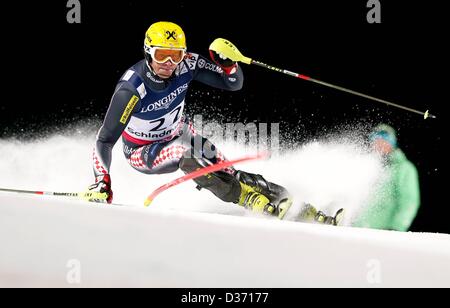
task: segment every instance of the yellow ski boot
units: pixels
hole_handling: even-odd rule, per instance
[[[241,192],[238,204],[257,213],[262,213],[268,215],[277,216],[279,219],[283,219],[287,211],[292,204],[292,200],[288,198],[281,200],[277,205],[272,203],[269,198],[257,191],[249,185],[240,182],[241,186]]]

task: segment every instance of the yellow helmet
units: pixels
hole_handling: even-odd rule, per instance
[[[170,22],[158,22],[151,25],[147,31],[145,36],[144,47],[146,50],[151,47],[158,47],[174,49],[181,49],[186,50],[186,40],[185,35],[181,27],[174,23]]]

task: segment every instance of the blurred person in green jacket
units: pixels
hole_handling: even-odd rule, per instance
[[[370,136],[371,147],[381,156],[385,165],[385,175],[377,187],[368,204],[360,213],[352,225],[358,227],[402,231],[408,231],[417,213],[420,206],[420,192],[418,172],[413,163],[409,161],[403,152],[397,145],[397,138],[395,130],[387,124],[380,124],[375,129]]]

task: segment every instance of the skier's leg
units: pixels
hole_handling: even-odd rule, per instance
[[[223,171],[218,171],[200,177],[193,180],[198,184],[199,189],[203,188],[209,190],[220,199],[226,202],[231,202],[236,203],[238,200],[240,195],[241,189],[239,181],[231,174]],[[190,155],[190,151],[186,151],[180,161],[179,166],[181,170],[187,174],[195,171],[199,169],[213,164],[213,162],[207,158]]]
[[[186,146],[180,143],[179,143],[177,139],[164,143],[157,143],[133,149],[129,155],[126,154],[129,164],[138,171],[147,174],[160,174],[171,173],[177,171],[179,167],[178,165],[183,153],[187,150]]]
[[[261,193],[254,191],[251,187],[240,182],[235,176],[235,175],[225,171],[216,171],[194,179],[200,189],[204,188],[210,191],[220,199],[226,202],[232,202],[240,205],[255,212],[270,214],[274,213],[274,208],[269,199]],[[217,162],[217,157],[211,159],[197,155],[194,155],[190,150],[185,152],[185,154],[180,161],[180,169],[187,174]]]
[[[230,167],[222,171],[214,172],[198,178],[194,180],[200,189],[204,188],[210,191],[223,201],[235,203],[257,212],[262,212],[268,214],[279,215],[278,206],[281,200],[279,192],[286,193],[285,189],[273,183],[269,183],[259,176],[266,184],[266,191],[261,191],[253,182],[242,180],[243,176],[243,172]],[[186,173],[190,173],[200,168],[226,160],[224,156],[210,141],[194,132],[191,139],[191,147],[183,156],[180,161],[180,169]]]

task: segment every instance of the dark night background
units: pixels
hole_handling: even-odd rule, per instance
[[[102,119],[118,79],[126,69],[141,59],[144,34],[150,23],[161,20],[171,20],[181,25],[187,36],[189,50],[207,55],[209,45],[217,36],[229,39],[246,55],[267,63],[424,111],[428,109],[439,118],[424,121],[421,116],[256,67],[244,66],[245,79],[244,90],[234,93],[222,92],[193,82],[188,98],[193,112],[204,110],[225,110],[229,121],[281,122],[283,131],[297,130],[293,137],[297,142],[363,123],[371,125],[384,121],[398,129],[400,146],[419,169],[423,204],[411,231],[450,232],[448,220],[449,206],[442,198],[444,190],[444,155],[443,144],[447,83],[448,50],[443,46],[448,38],[446,11],[435,2],[382,1],[382,24],[367,24],[367,1],[279,1],[263,4],[253,1],[243,6],[243,1],[210,1],[203,3],[191,1],[109,1],[99,0],[81,1],[82,24],[66,23],[66,0],[31,3],[2,9],[14,18],[4,26],[6,43],[3,47],[4,95],[0,108],[1,114],[0,136],[27,139],[39,132],[50,131],[65,124],[88,119]]]

